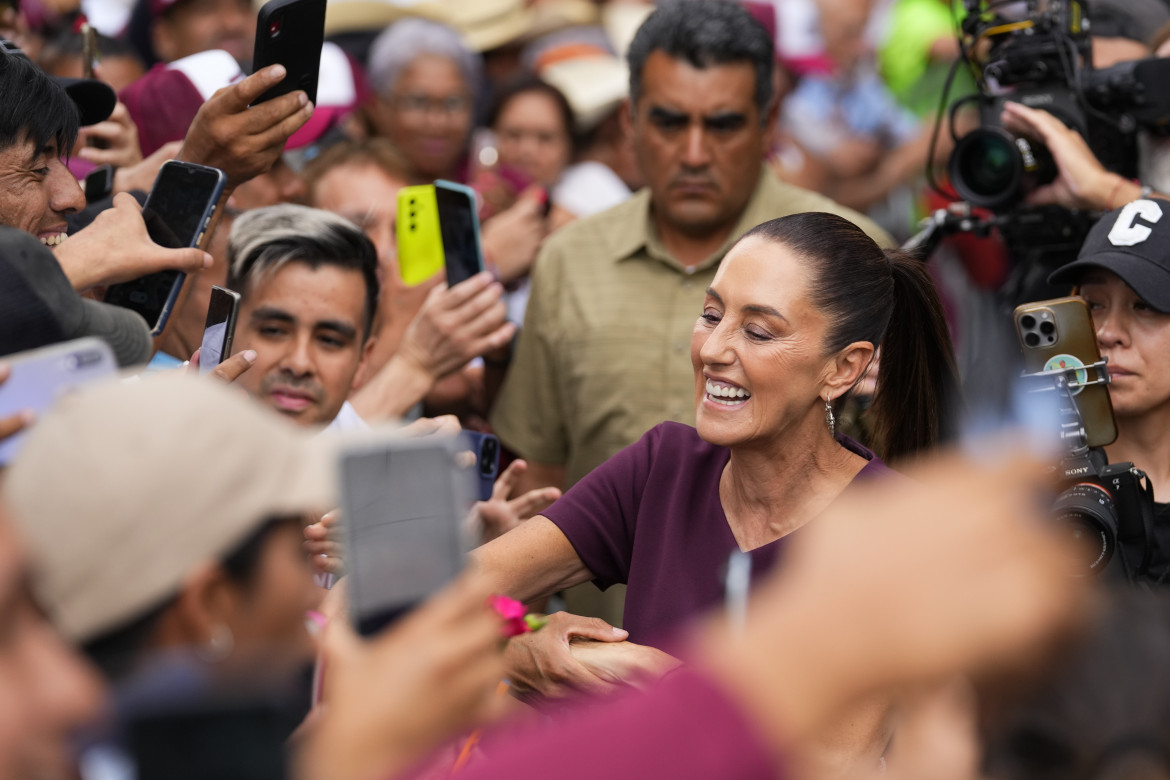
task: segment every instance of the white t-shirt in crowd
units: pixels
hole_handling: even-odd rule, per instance
[[[368,429],[370,426],[356,411],[349,401],[345,401],[342,406],[337,415],[331,422],[322,432],[340,432],[356,430]]]

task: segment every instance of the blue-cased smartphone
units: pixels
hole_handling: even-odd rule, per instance
[[[440,232],[442,237],[447,283],[450,288],[484,270],[476,196],[471,187],[443,180],[435,180],[434,185],[438,211]]]
[[[498,474],[500,457],[500,447],[498,438],[491,434],[477,432],[464,429],[463,434],[468,441],[469,448],[476,456],[476,489],[478,501],[486,501],[491,498],[493,487]]]
[[[200,246],[207,228],[226,183],[226,175],[219,169],[173,160],[162,165],[142,212],[149,235],[155,243],[168,248],[183,248]],[[168,270],[149,275],[132,281],[110,286],[105,301],[142,314],[156,337],[163,331],[186,277],[183,272]]]
[[[45,411],[60,397],[90,382],[115,375],[118,365],[109,346],[99,338],[87,337],[9,356],[3,359],[11,368],[11,375],[0,387],[0,418],[5,418],[25,410],[30,410],[39,415]],[[0,466],[7,465],[17,454],[23,443],[23,431],[0,442]]]

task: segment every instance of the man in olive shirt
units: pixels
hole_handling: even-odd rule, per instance
[[[491,421],[502,442],[530,462],[524,488],[548,485],[568,487],[661,420],[694,423],[694,387],[689,351],[691,332],[721,258],[736,238],[763,221],[801,211],[830,211],[851,219],[882,245],[892,245],[890,237],[869,220],[817,194],[781,183],[764,164],[777,107],[773,92],[773,44],[763,27],[735,3],[702,0],[666,4],[647,18],[630,47],[631,96],[627,116],[647,188],[615,208],[568,225],[548,240],[537,261],[527,313],[514,358]]]

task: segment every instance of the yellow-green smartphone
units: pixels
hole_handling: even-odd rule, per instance
[[[397,205],[397,223],[396,232],[399,272],[404,283],[409,286],[418,285],[433,277],[444,269],[444,254],[435,189],[434,185],[419,185],[406,187],[399,191]]]

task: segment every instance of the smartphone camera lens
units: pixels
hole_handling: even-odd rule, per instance
[[[1021,317],[1020,322],[1021,327],[1025,329],[1031,329],[1035,327],[1036,323],[1035,318],[1031,315],[1025,315]]]
[[[1054,323],[1049,321],[1045,321],[1040,324],[1040,332],[1045,335],[1052,335],[1055,331],[1055,327]]]
[[[480,457],[480,473],[486,476],[492,475],[495,471],[495,467],[498,451],[498,445],[495,439],[487,438],[483,440]]]
[[[1024,335],[1024,340],[1027,346],[1031,347],[1035,347],[1039,345],[1040,339],[1039,335],[1034,332],[1029,332]]]
[[[268,31],[270,38],[275,38],[279,36],[281,31],[281,23],[279,19],[277,19],[270,22]]]

